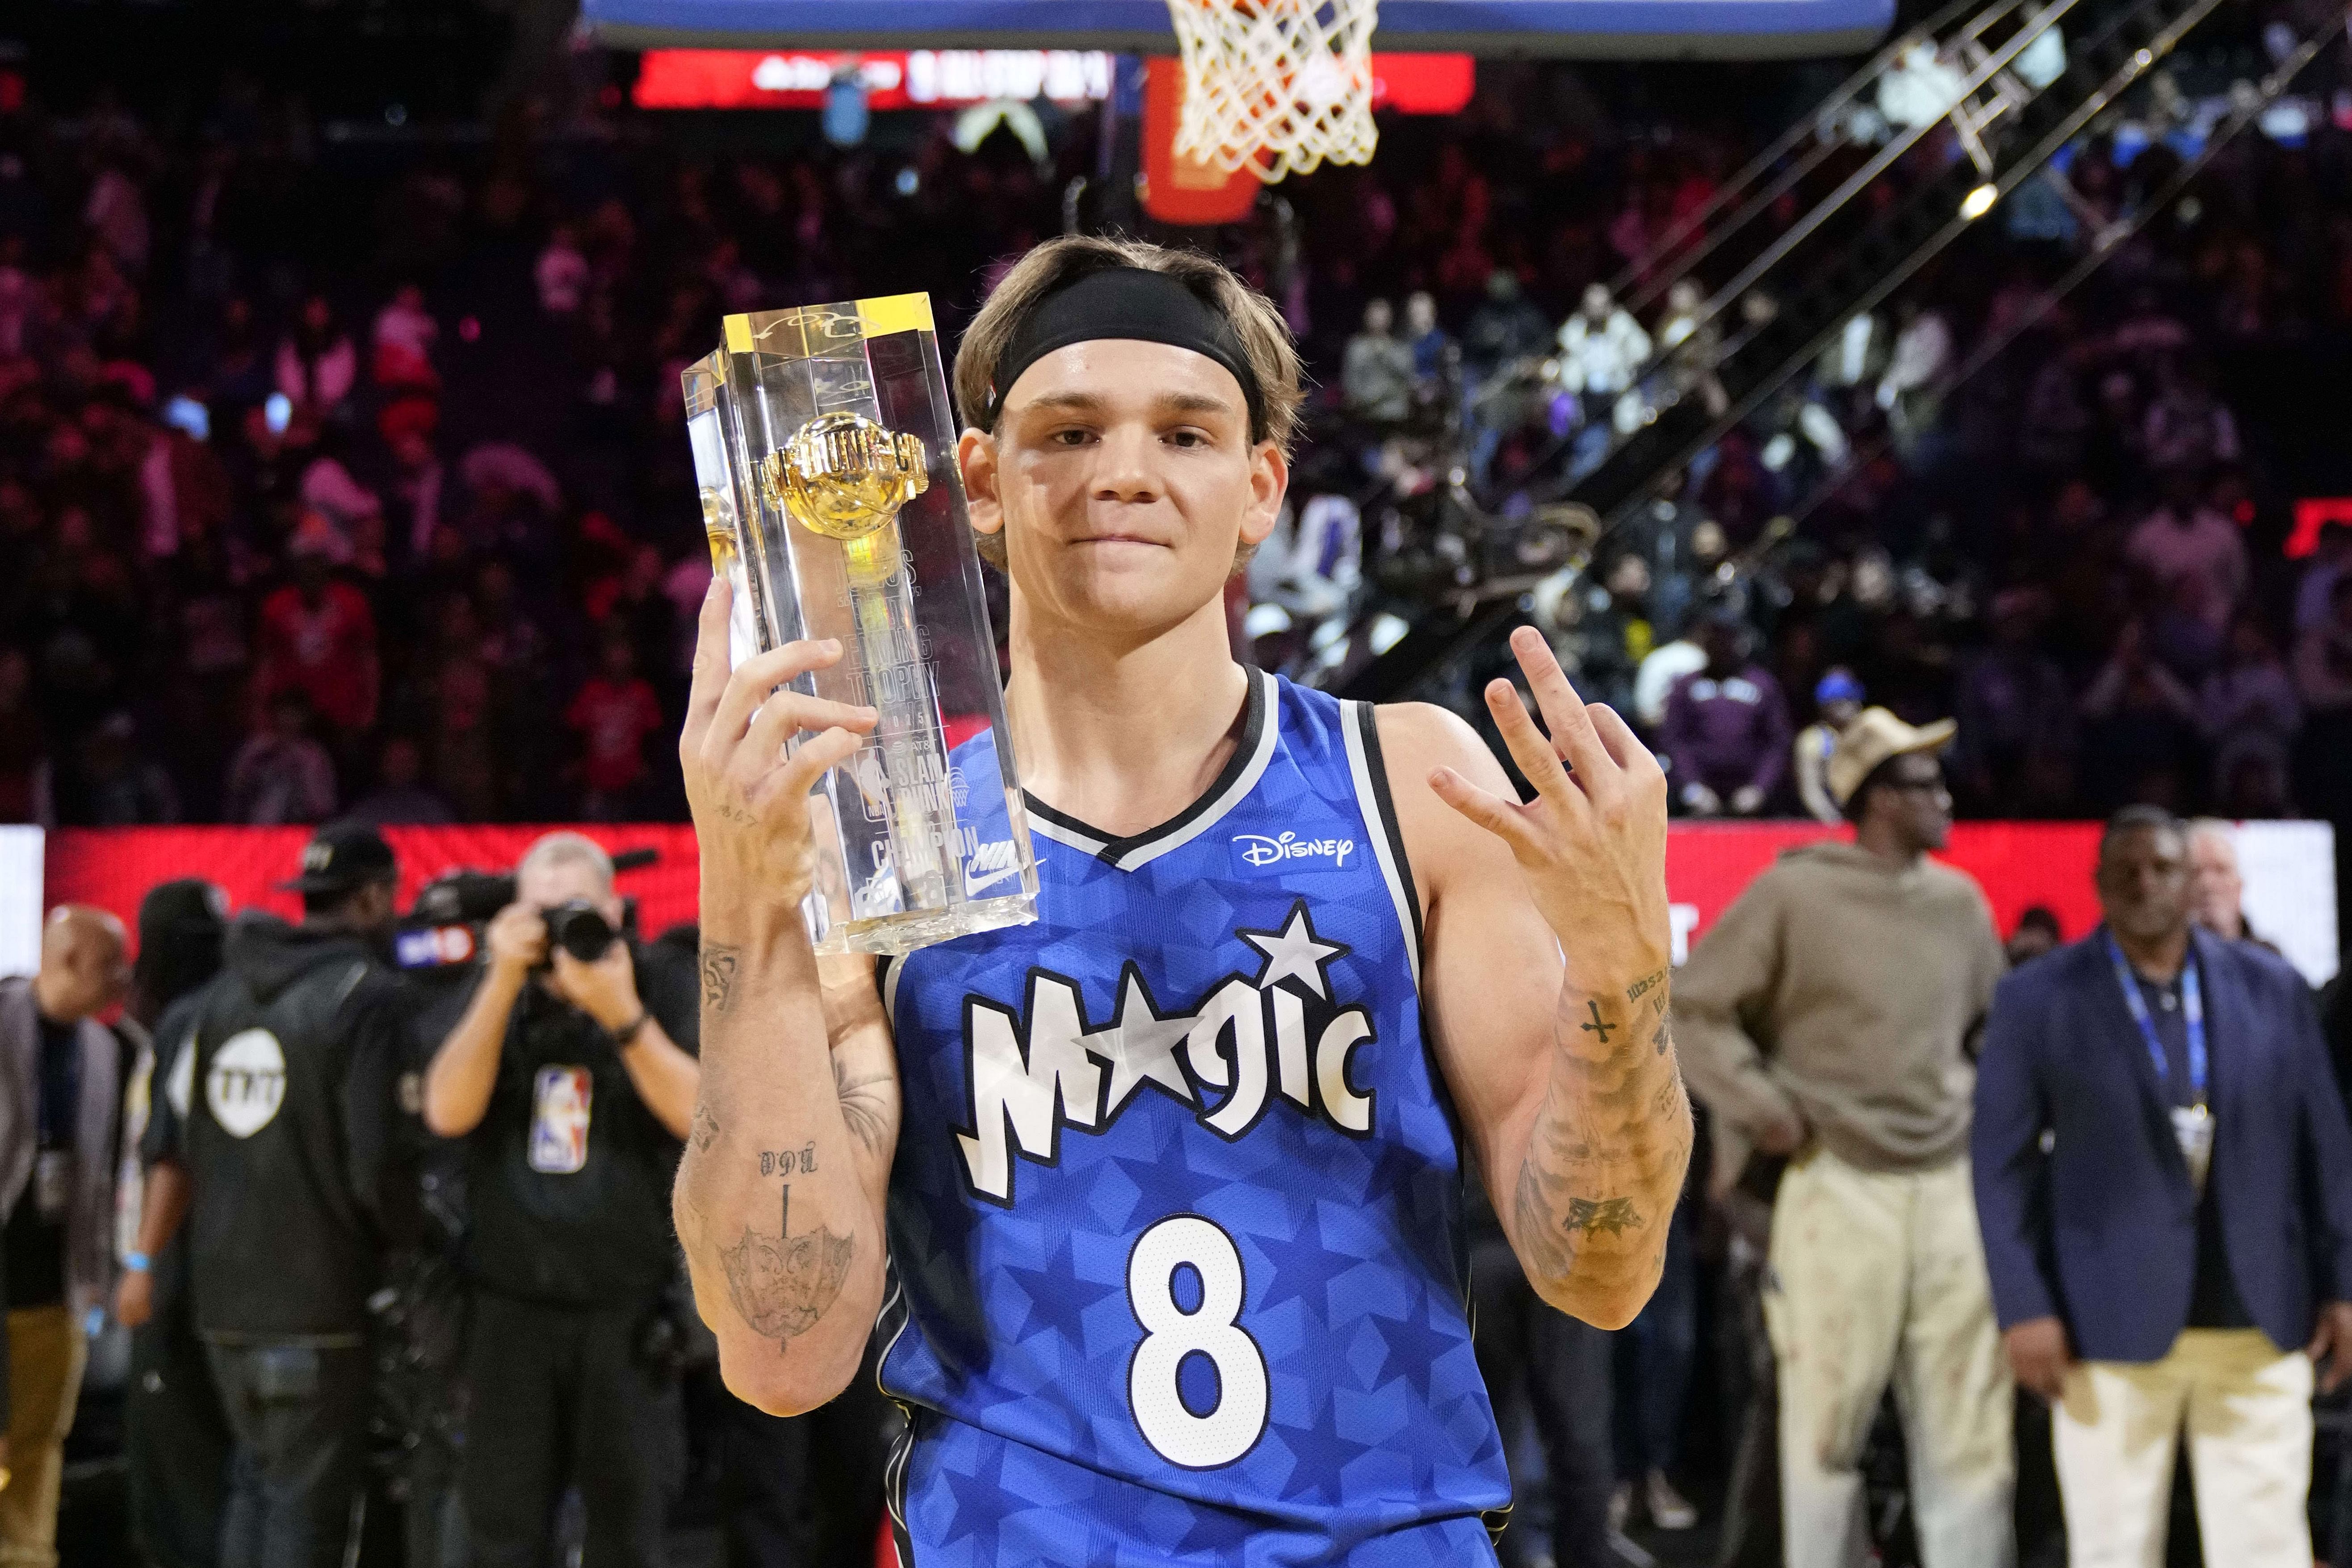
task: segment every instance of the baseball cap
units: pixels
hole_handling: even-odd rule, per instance
[[[151,889],[139,905],[137,923],[142,952],[151,943],[177,935],[218,937],[226,928],[228,912],[228,898],[220,887],[204,879],[192,877],[165,881]]]
[[[283,890],[308,893],[330,893],[352,889],[396,878],[397,867],[392,848],[373,828],[359,824],[331,824],[320,827],[303,851],[301,875],[278,886]]]
[[[1825,770],[1825,783],[1833,802],[1842,807],[1847,805],[1856,791],[1876,768],[1894,757],[1924,752],[1939,752],[1950,743],[1958,728],[1952,720],[1944,720],[1921,727],[1912,726],[1881,706],[1864,709],[1838,736]]]
[[[1814,690],[1814,700],[1817,705],[1824,706],[1836,701],[1862,702],[1865,694],[1862,684],[1847,668],[1837,667],[1832,668],[1822,677]]]

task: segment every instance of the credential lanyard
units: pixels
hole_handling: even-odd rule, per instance
[[[2199,973],[2192,952],[2184,962],[2182,979],[2182,1005],[2186,1032],[2186,1051],[2191,1105],[2200,1109],[2207,1104],[2208,1058]],[[2150,1054],[2159,1082],[2169,1081],[2168,1058],[2132,969],[2111,932],[2104,938],[2124,999]]]

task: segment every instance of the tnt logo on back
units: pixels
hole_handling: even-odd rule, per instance
[[[1288,870],[1344,870],[1347,858],[1357,847],[1352,838],[1302,839],[1294,832],[1286,831],[1276,837],[1240,834],[1230,841],[1233,868],[1237,875],[1265,876]]]

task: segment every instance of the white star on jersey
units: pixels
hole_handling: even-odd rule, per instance
[[[1192,1015],[1161,1017],[1136,970],[1130,965],[1124,975],[1117,1013],[1111,1024],[1084,1036],[1085,1050],[1109,1065],[1109,1079],[1102,1118],[1106,1124],[1147,1081],[1157,1082],[1187,1105],[1198,1105],[1198,1099],[1174,1052],[1196,1021]]]
[[[1296,978],[1320,998],[1330,999],[1322,968],[1329,960],[1349,951],[1346,945],[1321,942],[1314,935],[1303,899],[1294,905],[1284,928],[1279,932],[1244,931],[1236,932],[1266,955],[1267,963],[1255,984],[1262,990],[1270,990],[1284,978]]]

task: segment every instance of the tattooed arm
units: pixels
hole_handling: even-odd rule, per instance
[[[823,770],[847,757],[874,712],[776,689],[783,682],[839,658],[837,645],[794,643],[727,669],[728,592],[722,579],[705,602],[681,755],[701,854],[701,1087],[674,1191],[673,1214],[701,1314],[719,1341],[722,1377],[738,1396],[772,1414],[796,1414],[834,1398],[855,1373],[880,1303],[884,1269],[883,1209],[899,1103],[892,1043],[867,960],[817,960],[798,911],[813,865],[807,789]],[[797,748],[786,758],[784,743],[803,731]]]
[[[1690,1153],[1693,1128],[1670,1030],[1669,937],[1664,869],[1666,790],[1663,770],[1613,712],[1580,703],[1538,635],[1523,627],[1513,643],[1559,748],[1538,729],[1510,685],[1497,680],[1487,694],[1490,710],[1537,798],[1517,805],[1505,773],[1466,724],[1440,710],[1416,705],[1381,709],[1379,721],[1389,781],[1424,913],[1423,985],[1436,1052],[1505,1230],[1532,1284],[1549,1303],[1605,1329],[1629,1323],[1654,1289]]]

